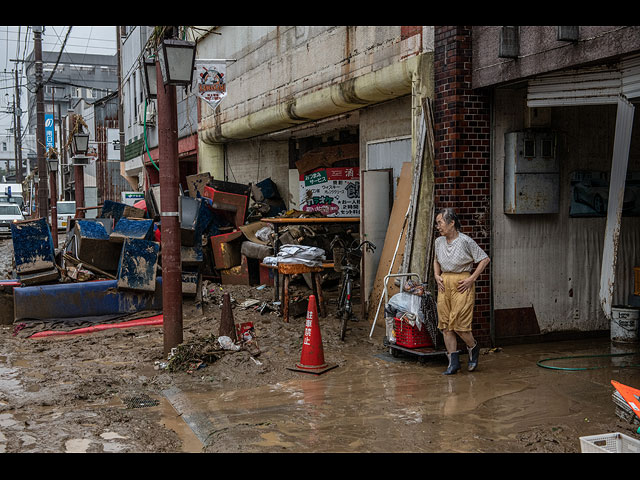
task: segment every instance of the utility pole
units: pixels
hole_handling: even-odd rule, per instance
[[[123,114],[123,103],[122,80],[122,76],[121,67],[122,63],[121,56],[122,55],[121,48],[121,32],[122,26],[116,26],[117,54],[118,76],[118,116],[119,138],[119,146],[120,160],[123,164],[125,160],[125,138]]]
[[[33,26],[34,40],[35,76],[37,122],[36,135],[36,146],[39,182],[38,185],[38,208],[37,215],[40,217],[48,218],[48,192],[47,183],[48,179],[47,164],[44,151],[45,145],[44,118],[45,114],[44,109],[43,74],[42,49],[42,38],[43,26]]]
[[[14,129],[13,127],[14,141],[14,149],[16,168],[16,182],[18,182],[17,172],[18,162],[17,164],[18,154],[17,132],[16,111],[16,102],[15,97],[13,99],[11,112],[13,116],[13,123]],[[10,173],[9,162],[8,160],[6,164],[8,174]]]
[[[22,173],[22,148],[21,139],[22,135],[21,124],[21,114],[22,116],[20,97],[20,91],[18,77],[17,63],[16,62],[15,75],[15,88],[16,106],[14,109],[15,112],[16,130],[15,142],[16,146],[16,182],[21,184],[23,180]]]
[[[84,208],[85,206],[85,199],[84,192],[85,194],[84,182],[84,165],[78,164],[73,166],[74,172],[76,212],[78,212],[76,216],[79,218],[85,218]],[[70,137],[81,128],[77,125],[79,121],[78,117],[73,110],[69,110],[68,112],[72,119],[70,123],[72,129],[69,133]]]
[[[51,209],[51,230],[54,241],[54,245],[58,246],[58,231],[57,224],[58,226],[57,211],[57,193],[56,176],[54,171],[52,171],[49,177],[50,203]],[[53,143],[55,146],[55,88],[53,88],[52,100],[53,114]]]
[[[158,144],[160,160],[159,181],[160,179],[162,275],[164,346],[164,352],[167,356],[172,349],[183,342],[183,324],[180,235],[178,196],[179,192],[177,105],[176,89],[175,85],[164,85],[160,64],[156,60],[157,84],[158,128]]]

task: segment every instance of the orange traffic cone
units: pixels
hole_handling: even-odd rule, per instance
[[[310,295],[306,319],[301,359],[294,368],[289,368],[289,370],[298,371],[308,373],[321,374],[338,366],[336,365],[329,365],[325,362],[321,336],[318,320],[316,301],[315,295]]]
[[[219,336],[225,336],[229,337],[233,342],[237,341],[236,331],[236,327],[234,322],[231,304],[230,295],[226,292],[223,296],[223,300],[221,320],[219,330]]]
[[[636,415],[640,418],[640,390],[625,385],[611,379],[612,386],[613,385],[627,403],[632,409]]]

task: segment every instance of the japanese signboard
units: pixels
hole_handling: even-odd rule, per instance
[[[360,216],[360,176],[358,167],[337,167],[335,168],[322,168],[300,176],[300,204],[303,211],[308,212],[320,212],[327,216],[346,217]]]
[[[45,145],[47,149],[51,148],[55,148],[54,120],[53,114],[45,114]]]
[[[119,129],[115,128],[108,128],[107,131],[107,159],[111,161],[120,161],[120,136]]]
[[[195,65],[195,70],[194,80],[196,84],[194,88],[194,92],[214,108],[218,105],[226,95],[226,64],[224,60],[196,60]]]

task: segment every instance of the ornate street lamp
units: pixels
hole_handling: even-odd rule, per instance
[[[196,48],[195,42],[177,39],[164,39],[158,49],[158,61],[160,65],[164,85],[172,85],[187,86],[191,84],[192,80],[195,60]]]
[[[47,159],[46,158],[48,166],[50,172],[57,172],[58,170],[58,166],[59,162],[57,156],[55,152],[51,152]]]
[[[72,141],[72,151],[74,155],[82,155],[82,156],[86,155],[88,149],[89,139],[89,134],[82,132],[78,132],[73,134]]]
[[[71,148],[73,156],[72,157],[72,161],[73,165],[88,165],[88,158],[86,154],[88,150],[89,138],[89,134],[82,132],[75,132],[72,137]]]
[[[157,73],[156,69],[155,58],[151,57],[145,57],[145,58],[141,65],[144,75],[143,75],[145,86],[146,95],[148,99],[152,99],[157,98]]]

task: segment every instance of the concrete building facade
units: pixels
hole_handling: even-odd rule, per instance
[[[134,190],[142,190],[159,183],[159,172],[157,167],[160,162],[158,149],[157,114],[156,99],[146,99],[144,83],[144,72],[141,66],[141,61],[148,52],[147,47],[152,31],[152,26],[121,26],[118,37],[120,43],[121,67],[121,101],[123,113],[123,123],[124,141],[123,147],[124,174]],[[183,88],[177,88],[177,99],[180,183],[186,191],[186,176],[197,173],[197,135],[199,104],[196,96]]]
[[[215,109],[202,101],[198,135],[198,172],[211,172],[214,178],[241,183],[256,183],[270,177],[289,208],[303,210],[305,206],[301,194],[302,174],[295,165],[312,152],[329,155],[338,148],[342,155],[333,166],[359,169],[361,189],[367,188],[367,180],[363,181],[362,172],[388,169],[397,183],[403,163],[412,163],[416,148],[422,101],[433,96],[433,27],[374,26],[306,26],[248,27],[197,27],[208,33],[197,36],[197,58],[225,59],[227,95]],[[390,212],[373,205],[361,216],[361,238],[371,240],[378,244],[377,254],[379,259]],[[414,267],[422,276],[425,266],[425,246],[420,244],[425,235],[427,215],[418,215]],[[369,304],[376,304],[369,297],[377,264],[377,257],[367,264],[369,276],[363,283],[365,296]],[[375,236],[372,227],[375,217],[384,217],[383,235]]]
[[[640,168],[639,117],[632,112],[638,101],[640,26],[522,27],[477,26],[440,28],[457,29],[471,56],[462,73],[470,78],[460,93],[472,92],[481,103],[484,114],[481,125],[490,127],[490,135],[482,134],[482,174],[476,178],[468,177],[475,165],[469,160],[454,171],[472,180],[467,189],[481,193],[489,185],[490,201],[472,210],[471,227],[486,231],[492,258],[490,282],[491,302],[491,333],[494,343],[516,342],[581,334],[604,334],[611,328],[611,306],[625,306],[634,301],[634,267],[640,265],[640,224],[638,199],[638,172]],[[473,132],[480,124],[461,124],[459,153],[471,144]],[[616,195],[624,190],[624,199],[618,211]],[[614,183],[618,170],[623,180]]]

